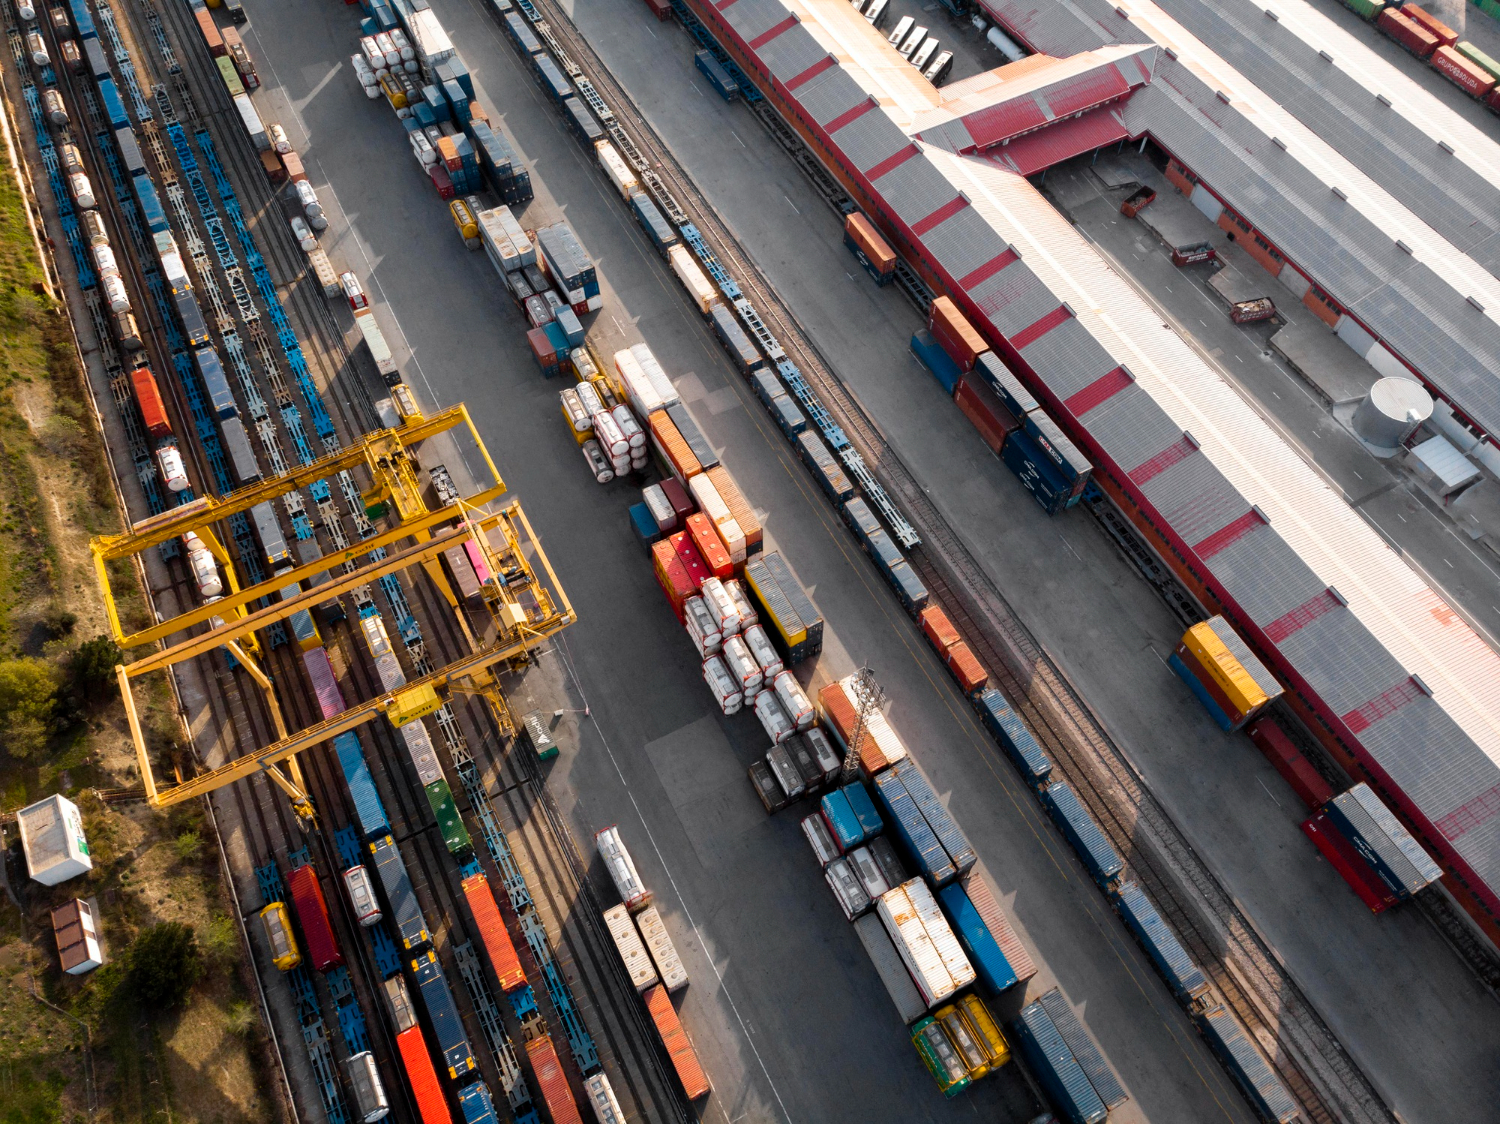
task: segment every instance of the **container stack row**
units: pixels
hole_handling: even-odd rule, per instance
[[[1469,41],[1459,39],[1459,33],[1418,4],[1384,0],[1344,0],[1345,6],[1367,21],[1374,23],[1379,30],[1417,58],[1425,61],[1436,71],[1494,112],[1500,115],[1500,63]],[[1493,15],[1500,14],[1500,7],[1479,2],[1479,6]]]

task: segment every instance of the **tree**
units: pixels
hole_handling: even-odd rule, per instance
[[[202,955],[193,926],[178,922],[162,922],[143,930],[136,938],[128,952],[130,980],[136,998],[148,1011],[165,1010],[181,1005],[202,975],[204,968]]]
[[[68,666],[74,690],[85,706],[112,697],[117,690],[115,668],[122,660],[121,650],[109,636],[101,636],[85,642],[74,653]]]
[[[0,661],[0,735],[10,755],[17,758],[29,757],[45,745],[56,700],[56,678],[52,667],[44,661],[28,657]]]

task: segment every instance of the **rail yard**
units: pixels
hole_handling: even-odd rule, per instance
[[[1469,568],[1455,598],[1338,482],[1357,464],[1453,521],[1493,490],[1494,183],[1500,160],[1492,30],[1459,31],[1415,4],[1348,6],[1411,56],[1387,63],[1304,4],[912,5],[899,0],[325,1],[274,8],[254,0],[0,0],[8,121],[87,369],[128,529],[93,542],[141,784],[111,798],[208,808],[259,989],[283,1115],[321,1122],[849,1119],[1412,1121],[1485,1118],[1499,1054],[1495,654]],[[1233,370],[1241,340],[1288,365],[1329,404],[1314,423],[1352,451],[1307,450],[1285,436],[1298,422]],[[190,749],[167,750],[136,719],[135,698],[165,679]],[[1187,329],[1179,284],[1223,302],[1224,328]],[[1459,113],[1399,71],[1409,62],[1473,98]],[[1318,105],[1287,92],[1338,60]],[[1353,396],[1298,364],[1314,346]],[[1375,86],[1385,114],[1335,116]],[[115,609],[139,585],[150,620]],[[1405,155],[1435,137],[1447,161]]]

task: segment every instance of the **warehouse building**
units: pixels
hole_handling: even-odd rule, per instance
[[[1308,304],[1362,312],[1356,323],[1404,368],[1414,367],[1471,418],[1500,418],[1500,336],[1485,306],[1500,311],[1500,284],[1179,29],[1175,45],[1102,42],[1100,26],[1060,7],[1073,39],[1040,56],[939,89],[924,81],[845,0],[689,0],[694,9],[930,286],[951,296],[1095,463],[1095,478],[1210,610],[1223,612],[1288,686],[1288,701],[1338,759],[1379,791],[1446,867],[1445,884],[1498,945],[1500,929],[1500,657],[1106,264],[1024,177],[1103,145],[1149,135],[1178,158],[1178,177],[1207,211],[1252,225],[1269,247],[1296,246]],[[1034,47],[1037,8],[1012,27]]]

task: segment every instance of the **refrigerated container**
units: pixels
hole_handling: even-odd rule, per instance
[[[842,851],[827,824],[819,813],[813,813],[804,818],[801,822],[802,831],[821,867],[825,866],[842,855]]]
[[[638,992],[643,992],[659,982],[655,968],[625,906],[621,904],[605,910],[603,916],[631,982]]]
[[[617,825],[612,825],[595,833],[595,843],[617,891],[628,910],[635,911],[643,908],[651,903],[651,893],[645,886],[623,841]]]
[[[829,863],[824,869],[824,877],[847,920],[851,921],[869,910],[873,901],[865,890],[847,857],[841,857]]]
[[[689,982],[686,970],[656,907],[652,905],[641,911],[635,919],[641,936],[663,985],[669,992],[678,990]]]

